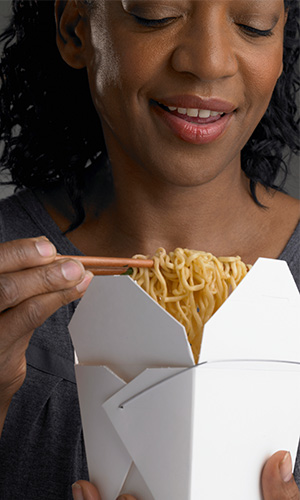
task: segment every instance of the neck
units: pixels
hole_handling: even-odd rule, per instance
[[[247,264],[253,264],[259,256],[274,258],[279,256],[295,228],[299,218],[299,202],[280,193],[257,186],[257,194],[259,201],[269,209],[263,209],[255,204],[249,193],[248,181],[238,166],[229,176],[229,168],[209,182],[192,187],[182,187],[153,180],[137,179],[133,176],[115,175],[115,195],[112,202],[103,208],[103,186],[103,179],[98,183],[99,171],[89,176],[87,185],[91,186],[91,191],[86,192],[85,203],[87,216],[85,222],[75,230],[67,234],[68,238],[86,255],[131,256],[137,253],[153,254],[158,247],[164,247],[168,252],[178,247],[183,247],[211,252],[217,256],[239,255]],[[53,219],[63,232],[69,227],[72,211],[68,204],[64,188],[54,190],[40,191],[36,193]],[[102,201],[99,205],[99,195]]]
[[[159,247],[163,247],[170,251],[177,247],[183,247],[199,249],[212,252],[216,255],[232,255],[239,251],[239,243],[246,230],[244,216],[246,204],[250,210],[255,205],[248,192],[248,182],[240,169],[238,176],[235,169],[234,175],[229,176],[228,171],[211,181],[201,185],[190,187],[176,186],[151,179],[136,178],[128,183],[122,175],[115,179],[115,194],[113,202],[103,214],[99,221],[99,231],[104,235],[103,240],[107,243],[109,254],[113,251],[117,255],[126,255],[130,256],[136,253],[151,254]]]

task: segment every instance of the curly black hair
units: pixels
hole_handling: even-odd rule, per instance
[[[84,171],[87,165],[99,161],[99,156],[106,158],[106,149],[99,119],[91,99],[86,71],[71,69],[62,59],[56,46],[56,31],[54,19],[54,0],[12,0],[12,18],[9,26],[0,36],[0,42],[4,42],[3,56],[0,65],[0,138],[3,142],[1,168],[10,171],[13,184],[33,189],[63,183],[73,205],[75,216],[71,229],[78,226],[85,218],[81,199],[84,186]],[[255,188],[258,183],[270,188],[281,189],[275,183],[281,169],[286,176],[287,168],[285,160],[287,148],[294,153],[299,153],[299,143],[296,95],[300,85],[298,66],[299,54],[299,0],[284,0],[289,13],[285,29],[283,74],[278,81],[268,109],[263,118],[242,151],[242,168],[250,180],[250,189],[255,202],[259,204]],[[105,175],[110,176],[108,168]],[[102,167],[108,162],[101,162]]]

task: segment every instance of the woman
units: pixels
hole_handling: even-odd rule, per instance
[[[1,203],[2,244],[0,248],[1,338],[0,398],[3,432],[0,445],[2,465],[1,492],[4,498],[70,498],[70,484],[79,478],[88,479],[73,370],[73,352],[66,327],[74,310],[74,302],[82,296],[93,277],[76,261],[53,262],[56,254],[131,256],[137,253],[151,254],[161,245],[169,251],[179,246],[205,250],[217,255],[239,255],[250,265],[260,256],[286,259],[296,280],[299,257],[299,203],[275,188],[277,174],[284,164],[282,158],[285,145],[296,152],[295,91],[297,84],[296,68],[298,23],[296,2],[279,0],[222,0],[184,1],[125,0],[55,1],[57,43],[63,62],[54,47],[53,2],[14,0],[14,22],[3,37],[7,40],[6,55],[2,65],[2,137],[6,142],[2,164],[9,168],[16,184],[30,188]],[[264,500],[300,498],[299,491],[292,475],[290,455],[281,450],[267,462],[263,475]],[[78,481],[73,489],[74,498],[100,499],[92,485]],[[299,464],[294,471],[300,481]]]

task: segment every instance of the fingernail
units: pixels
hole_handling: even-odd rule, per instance
[[[287,452],[284,457],[279,466],[280,473],[283,481],[285,482],[289,482],[291,480],[292,476],[292,463],[291,456],[289,452]]]
[[[44,240],[39,240],[35,242],[35,245],[39,253],[42,257],[49,257],[54,256],[55,252],[55,248],[53,244],[49,241],[42,239]]]
[[[79,293],[83,293],[88,287],[90,283],[94,276],[90,271],[86,271],[85,277],[84,277],[83,281],[76,286],[76,288]]]
[[[66,280],[71,281],[75,281],[80,279],[83,275],[83,268],[79,263],[72,261],[67,261],[63,263],[62,263],[61,267],[62,273]]]
[[[81,486],[77,483],[76,482],[72,485],[72,489],[73,499],[76,500],[84,500],[84,499]]]

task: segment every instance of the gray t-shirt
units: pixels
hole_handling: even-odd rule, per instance
[[[65,500],[72,499],[71,484],[78,479],[88,479],[88,475],[74,372],[73,348],[67,327],[77,304],[73,303],[60,309],[35,331],[27,352],[27,376],[24,384],[14,397],[10,406],[0,442],[0,498],[4,500]],[[25,190],[5,200],[0,201],[0,242],[16,239],[45,235],[53,242],[59,253],[77,255],[81,254],[62,233],[36,198],[30,191]],[[300,289],[300,223],[280,257],[287,262]],[[300,488],[300,453],[295,469],[295,476]]]

